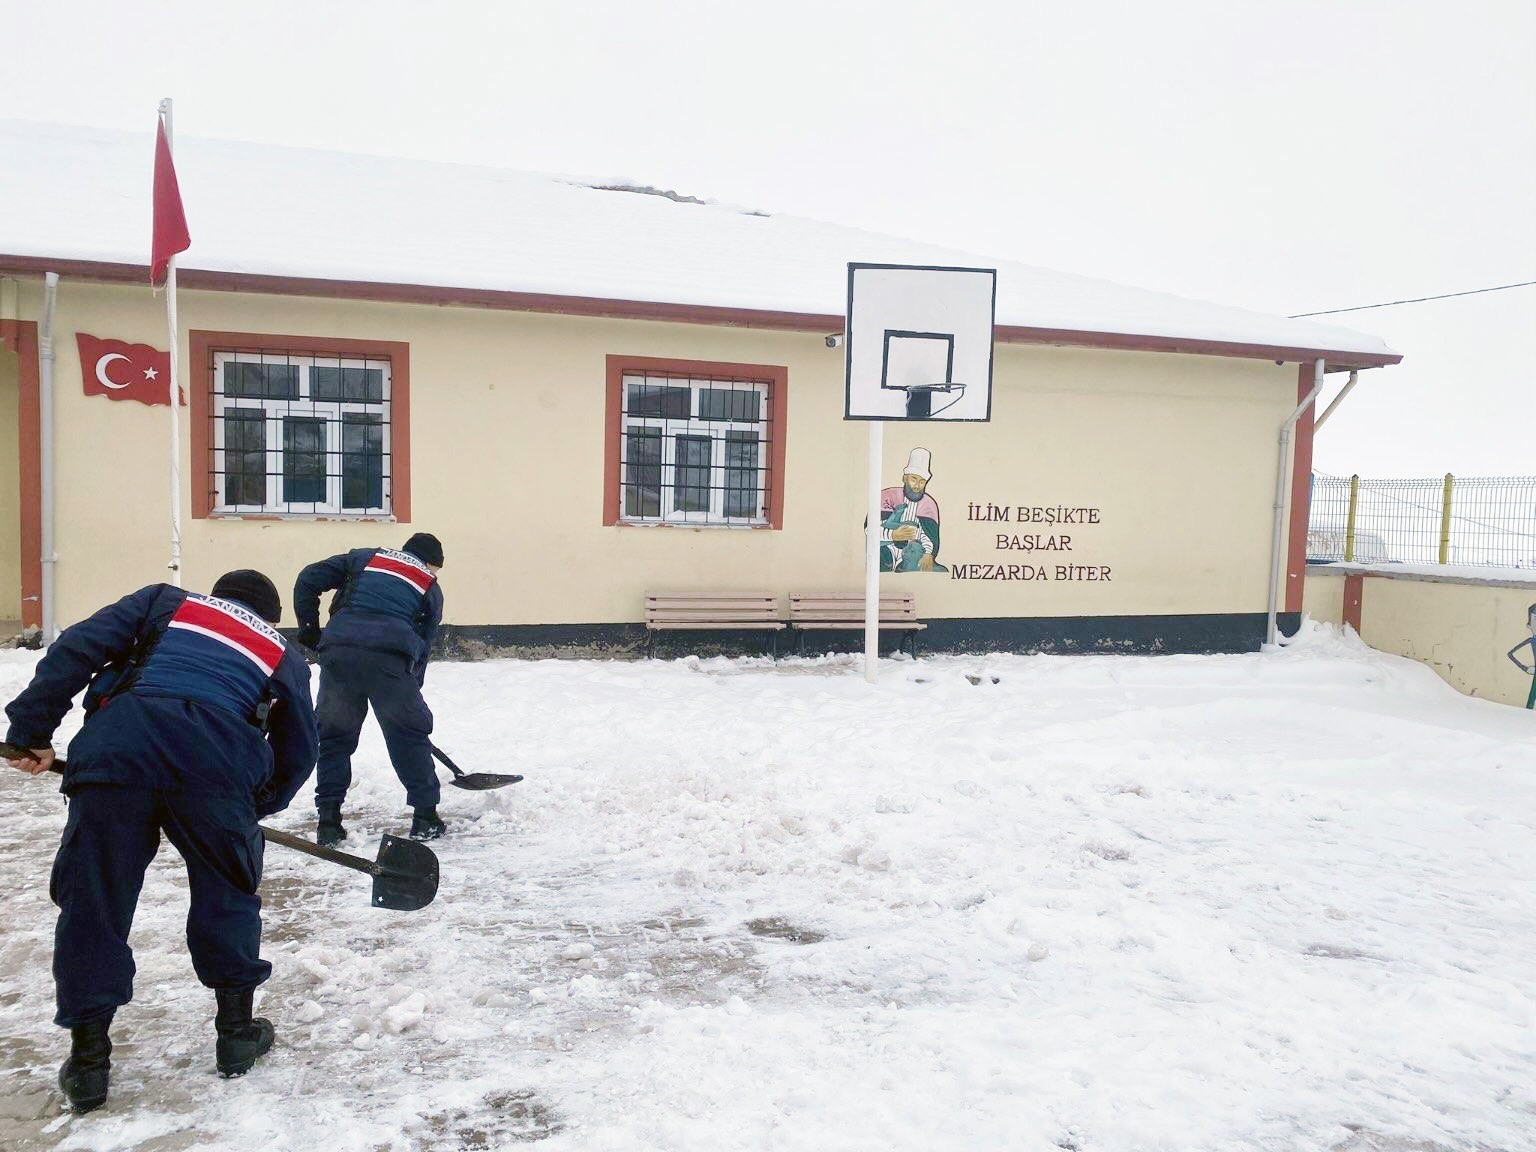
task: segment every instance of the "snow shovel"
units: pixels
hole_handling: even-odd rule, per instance
[[[259,825],[264,840],[373,876],[372,904],[376,907],[405,911],[417,910],[430,904],[436,896],[439,882],[439,866],[435,854],[423,844],[387,835],[382,837],[377,859],[373,862],[337,850],[321,847],[300,837]],[[35,760],[30,751],[0,741],[0,757],[24,760]],[[48,770],[62,775],[66,761],[55,759]]]
[[[432,755],[452,772],[454,778],[449,782],[455,786],[469,790],[491,790],[507,786],[524,780],[522,775],[514,775],[487,773],[465,773],[442,751],[429,743]]]
[[[436,895],[439,882],[438,860],[433,852],[423,844],[388,835],[382,837],[377,858],[374,862],[332,849],[321,847],[301,837],[261,826],[262,835],[267,841],[373,876],[372,904],[376,907],[405,911],[417,910],[430,904]]]

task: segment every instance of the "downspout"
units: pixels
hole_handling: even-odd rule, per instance
[[[1324,385],[1325,361],[1321,357],[1314,362],[1314,381],[1313,388],[1283,423],[1279,435],[1277,478],[1272,545],[1272,560],[1268,598],[1266,644],[1272,646],[1277,642],[1277,616],[1279,592],[1282,581],[1286,558],[1284,534],[1290,511],[1290,495],[1293,461],[1291,446],[1293,430],[1298,420],[1314,402]]]
[[[1346,384],[1337,396],[1314,422],[1314,433],[1322,428],[1325,423],[1334,411],[1357,384],[1359,376],[1359,370],[1351,370]]]
[[[51,644],[56,635],[55,564],[55,472],[54,449],[54,353],[53,328],[58,278],[57,273],[49,272],[45,274],[43,315],[39,333],[40,383],[39,410],[39,438],[41,527],[41,615],[42,643]]]

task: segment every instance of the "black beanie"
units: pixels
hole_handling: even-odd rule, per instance
[[[237,601],[253,610],[260,617],[270,623],[277,624],[281,618],[282,608],[279,593],[268,577],[256,570],[236,570],[221,576],[212,588],[212,595],[218,598]]]
[[[429,565],[441,567],[444,561],[442,546],[436,536],[426,533],[415,533],[405,544],[403,550]]]

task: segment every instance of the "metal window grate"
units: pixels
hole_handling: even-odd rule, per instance
[[[1308,560],[1368,563],[1449,564],[1527,569],[1536,568],[1536,477],[1498,477],[1399,479],[1370,479],[1313,474],[1308,536]]]
[[[701,377],[659,372],[637,371],[621,373],[621,517],[628,522],[748,526],[766,524],[770,516],[772,444],[779,431],[773,427],[772,381],[732,377]]]
[[[391,367],[389,359],[258,348],[212,348],[205,368],[211,400],[209,410],[214,512],[226,514],[330,515],[347,516],[387,515],[391,510]]]

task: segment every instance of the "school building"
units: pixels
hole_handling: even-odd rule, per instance
[[[863,587],[867,428],[844,418],[843,314],[849,262],[997,268],[991,420],[987,423],[895,422],[885,426],[884,484],[918,508],[927,544],[917,559],[891,551],[881,586],[914,593],[927,651],[1251,651],[1263,640],[1273,574],[1281,427],[1312,388],[1318,360],[1329,374],[1393,365],[1401,358],[1375,337],[648,189],[461,166],[182,138],[175,154],[193,245],[179,260],[183,583],[204,590],[227,568],[256,567],[273,576],[287,601],[303,564],[355,546],[398,545],[418,529],[443,539],[448,650],[639,651],[645,593],[656,590],[853,591]],[[165,302],[147,286],[152,136],[0,122],[0,444],[15,445],[15,465],[0,469],[0,620],[63,627],[139,586],[168,578],[170,479]],[[1311,410],[1295,423],[1279,547],[1282,626],[1302,609]],[[51,379],[51,446],[44,438],[44,379]],[[44,299],[47,273],[58,275],[51,320]]]

